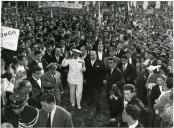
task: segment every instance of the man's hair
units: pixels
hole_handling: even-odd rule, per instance
[[[140,111],[139,107],[135,106],[137,105],[128,104],[126,108],[125,109],[126,113],[130,116],[131,116],[133,120],[138,120],[140,116]]]
[[[34,53],[35,56],[39,54],[41,54],[43,53],[39,50],[35,50]]]
[[[43,94],[40,98],[40,102],[53,103],[57,102],[56,101],[55,96],[52,94],[50,93],[47,93]]]
[[[126,55],[122,55],[121,58],[122,60],[122,58],[127,60],[127,56]]]
[[[87,46],[86,45],[82,45],[81,48],[84,47],[85,49],[86,50],[87,50]]]
[[[111,57],[110,58],[109,56],[108,61],[111,60],[109,61],[114,61],[114,64],[116,62],[115,58]]]
[[[131,84],[127,84],[123,86],[123,90],[130,90],[132,93],[135,92],[135,86]]]
[[[25,59],[25,56],[20,54],[20,55],[17,56],[18,61],[22,61],[23,59],[24,57]]]
[[[40,66],[36,65],[34,66],[33,67],[31,70],[32,73],[35,73],[37,71],[41,71],[42,69]]]
[[[166,78],[164,76],[160,75],[156,78],[161,78],[164,82]]]

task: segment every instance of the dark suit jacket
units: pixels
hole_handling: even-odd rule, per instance
[[[106,56],[104,52],[102,52],[102,61],[104,61],[104,59]],[[98,51],[96,51],[97,56],[97,60],[98,58],[99,60]]]
[[[86,68],[88,61],[90,61],[90,55],[88,53],[84,59],[85,65]],[[87,79],[87,71],[83,72],[84,81],[85,80]]]
[[[32,87],[32,96],[39,97],[42,95],[42,85],[43,87],[42,83],[42,79],[41,82],[41,88],[35,79],[31,76],[32,77],[28,78],[28,81],[31,83]]]
[[[59,64],[61,64],[63,59],[63,56],[60,56],[58,62],[55,56],[54,54],[51,58],[51,62]]]
[[[45,54],[43,57],[46,61],[48,64],[52,62],[51,59],[52,61],[52,54],[49,55],[46,51]]]
[[[116,57],[117,57],[121,58],[124,53],[125,52],[121,49],[119,53],[116,53]]]
[[[157,61],[156,57],[151,63],[150,61],[148,66],[157,66],[158,61]]]
[[[136,70],[134,66],[128,63],[127,67],[125,71],[123,71],[123,66],[121,66],[120,70],[122,71],[125,83],[126,84],[135,84],[134,81],[135,79],[136,81],[137,75],[137,74]]]
[[[123,96],[119,96],[116,102],[118,102],[116,103],[120,105],[115,106],[115,108],[117,111],[117,115],[121,116],[119,115],[122,114],[122,113],[124,109],[124,97]],[[145,111],[144,110],[144,106],[142,102],[142,101],[135,97],[134,97],[127,103],[130,104],[135,105],[140,108],[141,112]]]
[[[113,84],[116,84],[121,91],[122,89],[123,84],[124,86],[124,81],[122,72],[116,67],[113,69],[112,75],[110,72],[112,71],[108,70],[108,72],[105,77],[105,78],[107,81],[107,91],[109,92],[111,89]]]
[[[152,87],[152,90],[150,95],[151,101],[151,102],[152,107],[155,103],[155,100],[159,97],[161,93],[160,90],[159,85],[154,85],[156,86]]]
[[[28,81],[31,83],[32,87],[32,93],[30,95],[30,99],[28,100],[28,104],[39,109],[41,109],[42,108],[40,103],[40,99],[39,99],[43,93],[42,84],[42,80],[41,83],[41,89],[40,87],[36,81],[36,79],[35,81],[33,77],[29,77],[31,78],[28,78]]]
[[[135,57],[131,57],[132,59],[132,64],[135,68],[136,66],[136,62],[137,62]],[[128,62],[130,65],[129,61]]]
[[[64,109],[64,108],[57,106],[56,105],[56,109],[55,114],[53,118],[52,127],[65,127],[63,128],[68,127],[73,127],[72,118],[71,114]],[[39,112],[39,115],[38,120],[35,126],[36,128],[39,127],[46,127],[47,120],[48,116],[47,118],[47,114],[42,108]]]
[[[91,62],[91,60],[90,60],[86,63],[86,67],[87,79],[88,84],[92,84],[91,85],[96,87],[97,88],[101,88],[102,84],[104,70],[104,66],[103,62],[97,59],[96,60],[92,67]]]

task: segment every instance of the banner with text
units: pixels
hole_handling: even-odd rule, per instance
[[[20,30],[18,29],[11,28],[2,26],[1,29],[1,47],[11,50],[16,51],[17,50],[18,42],[18,41]]]
[[[39,4],[39,8],[50,7],[57,7],[70,8],[78,9],[82,9],[82,5],[81,4],[73,3],[68,3],[60,2],[52,1],[54,2],[49,1],[51,2],[40,2]]]

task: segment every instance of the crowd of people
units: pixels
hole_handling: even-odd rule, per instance
[[[112,14],[105,15],[100,23],[98,18],[98,14],[90,11],[84,11],[76,9],[56,8],[48,9],[35,7],[31,8],[25,8],[19,8],[17,13],[8,14],[2,9],[1,25],[8,27],[20,29],[20,33],[17,51],[12,51],[7,49],[1,48],[1,119],[2,127],[60,127],[73,127],[73,118],[70,113],[61,106],[65,90],[69,90],[70,103],[73,109],[83,110],[83,106],[81,103],[82,100],[95,109],[95,114],[100,113],[101,109],[102,94],[104,93],[108,106],[110,114],[110,126],[135,128],[136,127],[173,127],[173,30],[173,15],[169,10],[165,13],[153,14],[147,14],[138,10],[134,9],[129,13],[128,17],[122,16],[114,18]]]

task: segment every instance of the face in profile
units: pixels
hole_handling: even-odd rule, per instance
[[[45,102],[42,101],[41,103],[42,107],[46,113],[47,113],[51,112],[52,108],[51,110],[51,104],[49,104]]]

